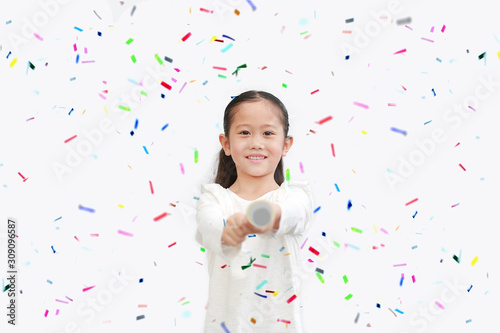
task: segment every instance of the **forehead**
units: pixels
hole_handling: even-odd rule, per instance
[[[274,124],[279,125],[281,121],[280,115],[281,111],[279,107],[268,101],[263,99],[258,99],[260,100],[248,102],[244,102],[236,106],[233,121],[233,125],[237,126],[238,124],[245,123],[257,125],[266,123],[270,123]]]

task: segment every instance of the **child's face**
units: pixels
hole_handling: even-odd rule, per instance
[[[271,175],[274,180],[274,174],[281,157],[286,155],[293,142],[293,138],[287,138],[286,141],[282,122],[279,116],[281,111],[277,106],[266,100],[261,99],[257,101],[245,102],[237,106],[235,110],[235,114],[230,128],[229,139],[223,134],[220,135],[220,141],[227,156],[231,155],[237,169],[238,177],[242,176],[263,177]],[[263,159],[250,159],[249,156],[263,156]]]

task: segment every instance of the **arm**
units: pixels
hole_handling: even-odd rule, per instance
[[[276,204],[272,204],[275,210],[275,219],[273,227],[276,231],[275,235],[278,236],[288,233],[297,235],[303,233],[312,218],[312,194],[307,182],[295,182],[289,190],[289,192],[283,200]]]
[[[202,186],[201,194],[196,209],[197,209],[196,218],[197,224],[196,241],[209,250],[218,255],[227,258],[229,258],[237,254],[241,248],[241,246],[230,246],[226,244],[222,244],[222,237],[224,229],[224,217],[218,200],[215,194],[210,191],[207,186],[203,185]]]

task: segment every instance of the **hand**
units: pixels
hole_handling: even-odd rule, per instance
[[[258,228],[252,225],[247,219],[246,215],[240,212],[238,212],[230,216],[226,221],[226,225],[223,231],[221,239],[223,243],[227,245],[236,246],[243,242],[247,235],[267,232],[273,228],[273,223],[269,224],[266,228]]]

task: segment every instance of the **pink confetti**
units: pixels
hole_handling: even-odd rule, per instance
[[[151,194],[154,194],[153,186],[151,181],[149,181],[150,186]]]
[[[354,101],[353,104],[357,106],[361,107],[365,109],[368,109],[369,107],[368,105],[358,102]]]
[[[444,24],[441,30],[442,34],[445,30],[446,26]]]
[[[92,287],[87,287],[82,289],[83,292],[85,292],[95,287],[96,286],[90,286]]]
[[[266,269],[268,267],[266,266],[257,264],[253,264],[252,266]]]
[[[331,148],[333,157],[335,157],[335,154],[334,145],[335,144],[331,143]]]
[[[421,38],[421,39],[426,41],[434,43],[434,41],[430,39],[422,37]]]
[[[45,312],[44,316],[47,317],[48,313],[49,313],[48,308]]]
[[[117,232],[122,235],[126,236],[133,237],[133,234],[132,233],[121,230],[118,230]]]
[[[303,163],[301,162],[299,162],[299,165],[301,173],[304,173]]]
[[[444,307],[440,302],[436,301],[435,300],[435,304],[440,308],[444,310]]]
[[[38,39],[41,41],[43,41],[43,38],[41,36],[34,32],[33,35]]]
[[[400,50],[394,53],[394,55],[397,54],[405,53],[407,51],[406,48],[401,50]]]
[[[181,174],[182,173],[184,176],[185,172],[184,167],[182,163],[180,163]]]

